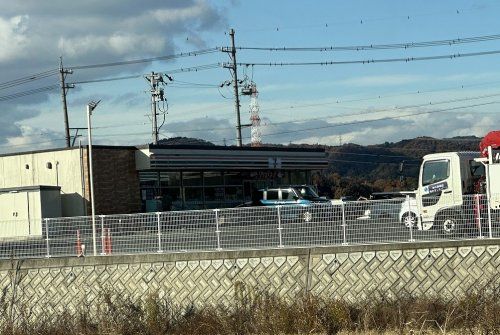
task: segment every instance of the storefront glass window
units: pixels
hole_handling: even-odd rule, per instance
[[[237,202],[239,201],[243,202],[243,187],[241,186],[232,186],[228,187],[225,187],[225,191],[226,201],[233,201]]]
[[[201,187],[186,187],[184,188],[185,198],[185,209],[200,209],[204,208],[203,195],[203,188]]]
[[[234,185],[241,186],[243,185],[242,176],[240,172],[226,172],[224,175],[225,186],[226,185]]]
[[[183,172],[183,185],[186,186],[202,186],[202,173],[200,172]]]
[[[224,185],[221,172],[204,172],[204,185],[207,186],[213,186]]]
[[[180,180],[180,172],[160,172],[160,187],[164,187],[179,186],[181,185]]]
[[[139,174],[139,179],[141,188],[153,188],[157,186],[158,180],[158,172],[154,171],[141,171]]]
[[[162,210],[166,211],[175,210],[181,210],[182,208],[182,202],[181,191],[180,187],[170,187],[168,188],[162,188],[161,191]]]

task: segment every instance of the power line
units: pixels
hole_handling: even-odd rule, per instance
[[[110,78],[106,78],[91,80],[81,81],[73,82],[70,84],[84,84],[93,83],[104,82],[115,81],[132,79],[136,79],[142,77],[142,75],[132,75],[128,76],[116,77]]]
[[[20,147],[36,144],[43,144],[55,142],[64,141],[67,139],[63,138],[58,138],[60,139],[55,139],[43,141],[29,142],[21,144],[14,144],[4,145],[0,145],[0,148]]]
[[[220,67],[220,63],[212,63],[214,64],[209,64],[191,67],[184,68],[180,68],[169,71],[164,71],[164,73],[172,74],[188,72],[195,72],[205,70],[212,69]],[[78,81],[70,84],[83,84],[104,82],[124,80],[135,79],[142,77],[147,74],[138,74],[134,75],[124,76],[118,77],[104,78],[82,81]],[[188,84],[194,85],[212,87],[218,87],[218,85],[204,84],[190,83]],[[184,85],[184,83],[186,84],[189,82],[175,81],[180,83]]]
[[[121,61],[105,63],[96,64],[82,65],[70,66],[71,69],[89,69],[98,68],[119,66],[153,62],[153,61],[168,60],[185,57],[202,55],[217,52],[219,51],[219,48],[211,48],[195,51],[175,54],[155,57],[138,59],[125,61]]]
[[[222,66],[222,64],[218,63],[211,63],[213,64],[209,64],[198,66],[197,66],[182,68],[177,69],[168,71],[162,71],[162,72],[170,74],[175,74],[189,72],[195,72],[212,69],[218,68]]]
[[[0,84],[0,90],[9,88],[24,84],[31,81],[46,78],[55,75],[59,73],[59,69],[53,69],[34,74],[16,79],[15,79],[1,83]]]
[[[328,119],[342,117],[348,117],[362,115],[380,113],[385,112],[398,111],[406,109],[424,107],[439,105],[444,104],[468,101],[496,97],[500,96],[500,93],[495,93],[493,94],[483,95],[461,98],[451,99],[412,105],[400,106],[392,108],[364,111],[356,113],[343,114],[339,115],[312,118],[300,119],[285,121],[277,122],[269,124],[263,124],[263,126],[272,126],[281,124],[298,123],[307,121],[311,121]],[[197,129],[181,129],[178,131],[195,132],[199,132],[219,130],[223,130],[230,129],[227,127],[218,127],[220,128]]]
[[[363,120],[341,123],[331,125],[309,128],[291,131],[285,131],[265,134],[265,136],[279,135],[283,134],[292,133],[299,131],[307,131],[338,127],[350,125],[369,123],[373,122],[390,120],[422,115],[429,114],[439,113],[468,108],[477,107],[488,105],[496,104],[500,103],[500,101],[489,102],[483,103],[464,106],[453,107],[437,110],[426,111],[417,113],[413,113],[395,116],[391,116],[375,119]]]
[[[288,62],[250,63],[238,63],[238,66],[314,66],[318,65],[322,66],[331,65],[365,64],[376,63],[408,62],[419,61],[424,61],[444,59],[450,59],[459,58],[480,56],[500,54],[500,50],[491,50],[493,51],[488,51],[468,53],[460,53],[444,55],[417,57],[395,58],[378,59],[358,60],[336,61],[308,62]]]
[[[57,85],[52,85],[26,91],[16,93],[4,96],[0,96],[0,101],[4,101],[14,99],[25,96],[39,93],[52,90],[59,88],[59,85],[55,84]]]
[[[401,110],[413,108],[427,107],[429,106],[445,104],[458,102],[462,102],[474,100],[490,98],[500,96],[500,93],[496,93],[494,94],[482,95],[469,97],[452,99],[425,103],[412,105],[398,106],[391,108],[370,110],[356,113],[342,114],[333,117],[345,117],[363,115]],[[272,125],[289,123],[296,122],[312,121],[317,120],[333,118],[330,116],[325,117],[320,117],[314,118],[302,119],[291,121],[285,121],[273,123]]]
[[[441,46],[447,46],[498,40],[500,39],[500,34],[496,34],[494,35],[486,35],[473,37],[439,40],[419,42],[412,42],[388,44],[375,44],[365,45],[343,46],[310,47],[237,47],[237,49],[242,50],[265,51],[290,51],[294,52],[299,51],[317,51],[321,52],[336,51],[358,51],[375,50],[398,49],[404,49],[417,48]]]
[[[314,20],[320,23],[305,25],[301,25],[296,22],[294,22],[293,26],[279,26],[255,28],[243,29],[239,29],[240,32],[279,32],[283,30],[324,29],[328,30],[329,26],[344,25],[348,25],[351,27],[355,24],[363,25],[367,23],[384,21],[397,20],[410,21],[416,18],[440,15],[450,15],[455,16],[462,15],[464,12],[476,10],[484,10],[484,8],[458,8],[454,9],[450,8],[449,10],[443,11],[439,11],[416,14],[415,13],[404,15],[398,15],[379,17],[360,17],[356,19],[352,19],[329,21]]]
[[[409,95],[421,95],[421,94],[438,92],[482,86],[494,84],[499,84],[500,81],[489,81],[491,82],[486,82],[474,84],[456,86],[452,86],[434,89],[426,90],[419,90],[407,92],[402,92],[394,94],[381,95],[377,95],[370,97],[347,99],[344,100],[342,97],[330,102],[303,104],[292,105],[283,107],[278,107],[266,108],[265,111],[277,111],[291,109],[295,110],[299,108],[308,107],[313,107],[331,105],[338,105],[349,102],[359,102],[373,100],[378,100],[395,97]],[[204,106],[203,108],[191,109],[182,114],[204,111],[208,109]],[[358,109],[361,107],[352,107],[342,106],[342,108],[354,108]],[[222,114],[216,114],[211,116],[216,116],[229,114],[229,112]],[[215,106],[218,108],[222,108],[222,106]]]
[[[292,105],[284,107],[266,108],[266,111],[282,110],[289,109],[295,109],[303,107],[312,107],[330,105],[341,104],[347,102],[357,102],[373,100],[378,100],[382,99],[408,95],[418,95],[426,93],[432,93],[452,90],[459,89],[482,86],[494,84],[499,84],[500,81],[494,81],[490,82],[487,82],[475,84],[455,86],[453,87],[440,88],[428,90],[420,90],[409,92],[404,92],[393,94],[382,95],[378,95],[371,97],[362,98],[350,99],[343,100],[342,98],[337,99],[334,101],[321,103],[307,104]]]
[[[272,136],[285,134],[324,129],[333,128],[351,125],[370,123],[373,122],[390,120],[422,115],[429,114],[445,112],[462,109],[496,104],[500,103],[500,101],[493,101],[484,103],[453,107],[443,109],[427,111],[422,112],[405,114],[396,116],[389,116],[375,119],[363,120],[325,125],[326,126],[315,127],[285,131],[264,134],[264,136]],[[246,139],[250,138],[249,136],[245,136]],[[222,142],[221,140],[212,142]],[[232,139],[225,139],[228,140],[235,140],[234,138]]]

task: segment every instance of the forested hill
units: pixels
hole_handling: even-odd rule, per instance
[[[352,144],[347,144],[340,146],[331,146],[325,147],[331,163],[329,167],[329,173],[338,173],[344,176],[349,176],[362,177],[369,181],[374,181],[378,179],[394,178],[398,178],[400,166],[403,164],[403,172],[408,176],[417,176],[417,170],[423,156],[430,153],[453,151],[478,151],[480,138],[472,137],[458,137],[446,139],[436,139],[428,137],[420,137],[393,143],[387,142],[383,144],[364,146]]]
[[[289,145],[295,147],[321,147],[326,150],[330,162],[329,167],[320,180],[314,181],[322,187],[322,192],[333,197],[348,196],[366,196],[373,192],[382,191],[411,190],[416,188],[418,176],[418,169],[423,156],[430,153],[453,151],[478,151],[480,138],[470,136],[439,139],[427,137],[421,137],[399,141],[394,143],[388,142],[381,144],[364,146],[353,144],[345,144],[341,146],[301,145]]]

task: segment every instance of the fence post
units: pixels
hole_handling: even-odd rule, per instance
[[[220,209],[214,209],[216,226],[215,234],[216,232],[217,245],[216,250],[220,251],[222,250],[220,242],[220,232],[221,232],[219,228],[219,213]]]
[[[410,219],[412,214],[411,215],[410,204],[410,196],[408,195],[406,195],[406,203],[408,207],[407,213],[408,221],[410,236],[409,242],[415,242],[415,241],[413,237],[413,224]]]
[[[282,234],[281,219],[281,206],[277,206],[277,210],[278,228],[279,239],[279,243],[278,247],[280,248],[283,248]]]
[[[101,251],[101,255],[106,255],[105,244],[105,240],[104,223],[104,215],[100,215],[101,225],[101,244],[102,242]]]
[[[46,231],[46,257],[49,258],[51,257],[50,252],[49,235],[49,223],[48,225],[49,219],[47,218],[44,219]]]
[[[491,209],[490,194],[488,191],[487,198],[487,203],[488,209],[487,207],[488,217],[488,222],[489,234],[489,238],[491,239],[493,238],[492,231],[492,226]]]
[[[341,202],[342,216],[342,222],[343,240],[342,245],[348,245],[347,239],[346,226],[347,228],[346,220],[345,209],[345,205],[343,201]]]
[[[477,194],[474,195],[475,199],[475,204],[477,212],[477,223],[479,231],[479,237],[477,238],[481,239],[483,238],[482,233],[482,229],[481,210],[481,195]]]
[[[161,235],[162,237],[161,226],[161,221],[160,216],[161,212],[156,212],[157,230],[157,234],[158,248],[157,252],[160,253],[162,253],[163,252],[162,247],[162,240]]]

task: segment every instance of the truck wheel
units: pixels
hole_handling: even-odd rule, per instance
[[[439,227],[442,234],[442,235],[447,236],[451,236],[457,234],[459,231],[459,220],[457,216],[444,216],[443,218],[439,220]]]
[[[417,226],[417,218],[415,214],[416,213],[409,212],[411,213],[405,213],[402,218],[402,223],[408,228],[412,227],[413,228]]]

